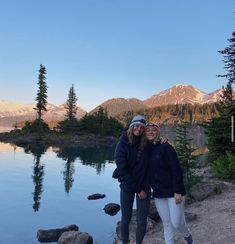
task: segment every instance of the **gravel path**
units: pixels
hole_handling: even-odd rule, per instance
[[[228,189],[224,190],[221,194],[215,195],[208,198],[201,202],[197,202],[187,206],[186,211],[197,214],[197,219],[194,221],[188,223],[195,240],[195,244],[235,244],[235,184],[227,183]]]
[[[187,223],[193,235],[195,244],[235,244],[235,183],[225,183],[228,187],[220,194],[215,195],[208,198],[200,202],[196,202],[186,206],[186,213],[196,214],[196,219],[189,220],[188,218]],[[163,231],[161,222],[155,223],[151,221],[148,221],[148,230],[144,239],[143,244],[163,244]],[[133,239],[135,235],[136,220],[133,218],[130,230],[130,238]],[[185,244],[184,240],[177,233],[175,244]],[[115,243],[121,244],[120,239]],[[135,244],[135,241],[131,241],[130,244]]]

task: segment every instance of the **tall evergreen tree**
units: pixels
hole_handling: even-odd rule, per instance
[[[225,88],[223,86],[223,91],[219,108],[219,118],[212,118],[211,122],[207,125],[206,132],[208,139],[208,147],[209,151],[208,156],[208,161],[211,162],[215,171],[221,178],[226,177],[229,175],[235,175],[235,172],[229,172],[230,170],[235,171],[231,164],[235,164],[235,162],[230,162],[234,158],[227,155],[235,154],[235,143],[231,139],[231,120],[232,116],[235,116],[235,102],[233,99],[233,84],[235,84],[235,33],[234,31],[230,40],[229,38],[230,46],[219,52],[224,55],[225,70],[226,69],[228,74],[218,76],[227,78],[228,82]],[[226,172],[226,175],[222,173],[220,172]],[[223,163],[227,161],[229,163]]]
[[[196,166],[197,158],[193,153],[196,149],[192,148],[191,143],[192,139],[189,136],[190,123],[184,122],[180,123],[182,124],[178,124],[178,126],[176,130],[176,145],[175,147],[180,163],[184,173],[185,182],[188,187],[193,183],[193,179],[192,170]]]
[[[71,87],[69,90],[68,96],[68,100],[66,102],[66,110],[67,108],[66,114],[66,118],[69,120],[74,120],[76,117],[77,105],[76,107],[77,98],[74,88],[73,83]]]
[[[35,110],[37,111],[37,117],[40,121],[41,120],[42,114],[43,111],[47,111],[46,107],[47,103],[47,91],[46,76],[46,69],[44,65],[40,64],[40,66],[38,78],[38,89],[36,99],[35,99],[37,103],[36,106]]]
[[[224,68],[227,70],[227,74],[221,75],[218,76],[221,77],[225,77],[228,81],[229,85],[235,84],[235,30],[232,34],[232,38],[228,39],[228,40],[230,43],[230,45],[223,50],[219,51],[219,53],[223,54],[224,58],[224,60],[223,60],[225,64]]]

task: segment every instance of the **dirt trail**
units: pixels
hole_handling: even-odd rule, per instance
[[[197,202],[187,206],[186,211],[197,214],[197,219],[194,221],[188,223],[195,240],[195,244],[235,244],[235,184],[229,183],[225,183],[228,185],[228,189],[224,190],[221,194],[215,195],[208,198],[201,202]]]
[[[196,218],[192,220],[188,219],[187,222],[193,236],[195,244],[235,244],[235,184],[231,183],[223,182],[228,186],[221,192],[223,193],[215,195],[209,197],[202,201],[186,205],[186,213],[193,213],[189,216],[194,216],[196,213]],[[143,244],[164,244],[163,235],[163,230],[161,222],[154,223],[150,220],[148,220],[148,226],[146,235],[143,241]],[[130,244],[135,244],[134,237],[135,237],[136,219],[134,218],[131,223],[130,232],[130,237],[131,241]],[[175,244],[185,244],[184,239],[177,234]],[[120,238],[116,243],[121,244]],[[120,237],[120,231],[118,236]]]

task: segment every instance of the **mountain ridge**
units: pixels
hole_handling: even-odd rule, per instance
[[[88,113],[93,113],[99,110],[100,105],[106,109],[107,109],[108,115],[114,117],[123,112],[131,110],[138,110],[152,108],[166,105],[171,104],[187,104],[185,103],[194,104],[201,104],[218,102],[223,89],[218,89],[210,93],[204,92],[196,88],[191,85],[184,84],[179,84],[170,88],[157,93],[146,99],[142,100],[135,98],[130,98],[126,99],[121,97],[109,99],[97,106],[92,110]],[[29,104],[24,104],[11,102],[0,100],[0,126],[12,126],[17,122],[28,120],[32,120],[36,118],[36,112],[33,108],[36,106],[36,102]],[[43,119],[48,122],[49,121],[59,121],[64,119],[66,111],[63,104],[58,106],[53,104],[48,104],[47,109],[49,110],[43,115]],[[86,111],[79,107],[78,106],[77,115],[78,120],[85,115]],[[235,97],[235,91],[234,93],[234,99]]]
[[[0,100],[0,126],[12,126],[16,123],[23,121],[30,120],[34,120],[36,117],[36,112],[34,108],[35,108],[36,103],[24,104],[20,103],[10,102],[4,100]],[[42,117],[46,122],[51,121],[59,121],[64,119],[66,113],[65,104],[59,105],[59,106],[52,104],[48,103],[50,104],[47,104],[47,111],[43,113]],[[86,111],[78,107],[76,117],[79,119],[85,115]]]

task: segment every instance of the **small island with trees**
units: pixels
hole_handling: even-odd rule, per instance
[[[65,119],[59,122],[54,128],[50,128],[48,124],[43,119],[43,112],[47,112],[47,95],[46,70],[45,66],[41,64],[40,66],[38,78],[38,88],[36,98],[36,107],[35,105],[36,119],[33,121],[26,121],[22,128],[20,130],[16,124],[14,130],[9,132],[0,134],[0,141],[13,143],[19,146],[35,143],[40,144],[38,143],[54,146],[62,146],[66,144],[72,146],[89,147],[103,144],[108,145],[112,145],[116,143],[117,139],[124,127],[123,124],[113,117],[109,117],[106,110],[101,106],[98,111],[91,114],[86,114],[82,119],[78,120],[76,117],[77,105],[77,96],[73,84],[70,88],[68,94],[68,98],[65,104],[66,113],[65,115]]]

